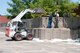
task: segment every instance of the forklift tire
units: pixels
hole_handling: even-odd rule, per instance
[[[32,40],[33,39],[33,35],[32,34],[28,34],[26,38],[28,40]]]
[[[13,37],[10,38],[13,40],[15,40],[15,38]]]
[[[15,40],[17,41],[21,41],[22,39],[22,37],[20,33],[16,33],[14,36]]]

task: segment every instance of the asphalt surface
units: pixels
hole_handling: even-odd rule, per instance
[[[80,53],[80,45],[69,44],[62,42],[57,42],[53,43],[44,41],[46,42],[38,42],[33,40],[31,41],[26,40],[18,41],[11,40],[10,38],[5,37],[4,33],[0,33],[0,53]]]

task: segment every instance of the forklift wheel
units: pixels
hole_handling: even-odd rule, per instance
[[[32,40],[33,39],[33,35],[32,34],[28,34],[26,38],[28,39],[26,40]]]
[[[15,40],[17,41],[21,41],[22,39],[22,37],[20,33],[16,33],[14,36]]]
[[[15,38],[13,37],[10,38],[13,40],[15,40]]]

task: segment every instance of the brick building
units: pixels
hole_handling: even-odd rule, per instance
[[[6,27],[7,22],[11,20],[6,18],[8,17],[4,16],[0,16],[0,27]]]

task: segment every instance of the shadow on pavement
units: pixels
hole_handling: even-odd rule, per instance
[[[5,40],[8,41],[13,41],[15,40],[9,39]]]
[[[17,40],[10,39],[6,39],[6,41],[15,41]],[[26,40],[24,37],[21,41]],[[28,41],[29,41],[29,40],[28,39]]]

